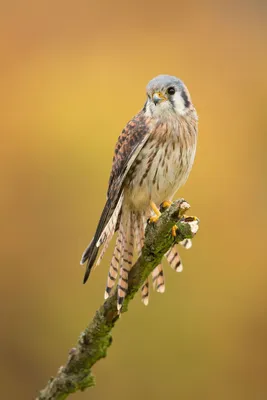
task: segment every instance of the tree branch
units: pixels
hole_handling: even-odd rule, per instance
[[[79,337],[77,347],[70,350],[68,359],[65,366],[60,367],[56,376],[51,378],[45,388],[40,393],[36,400],[65,400],[70,394],[80,390],[84,390],[95,385],[94,377],[91,372],[91,367],[100,359],[106,356],[107,350],[112,342],[111,330],[119,317],[117,310],[117,289],[112,296],[107,299],[97,311],[93,319]],[[184,213],[189,209],[189,205],[183,199],[179,199],[163,212],[157,223],[148,224],[145,235],[145,241],[141,256],[132,268],[129,274],[129,281],[128,292],[121,311],[122,313],[126,312],[130,301],[156,266],[160,263],[163,256],[175,242],[177,243],[187,238],[192,238],[195,234],[198,228],[199,219],[192,217],[185,217]],[[171,227],[176,224],[178,228],[176,239],[171,234]]]

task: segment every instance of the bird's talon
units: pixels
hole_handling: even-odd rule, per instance
[[[172,202],[170,201],[165,201],[161,204],[160,208],[165,209],[165,208],[169,208],[172,204]]]
[[[154,215],[156,216],[151,216],[149,219],[149,223],[156,223],[158,221],[159,217],[160,216]]]
[[[177,231],[178,229],[177,225],[174,225],[172,228],[172,236],[175,237],[177,236]]]

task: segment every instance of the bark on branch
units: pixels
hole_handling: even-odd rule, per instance
[[[56,376],[50,378],[46,386],[39,394],[36,400],[65,400],[70,394],[79,390],[83,391],[87,388],[95,385],[95,381],[91,371],[92,366],[100,359],[106,356],[108,347],[111,345],[112,341],[111,331],[119,317],[117,310],[117,289],[112,296],[106,300],[103,304],[97,311],[93,319],[81,334],[78,340],[77,347],[70,350],[68,359],[66,365],[60,368]],[[198,228],[199,220],[194,217],[185,217],[184,212],[189,209],[189,205],[183,199],[179,199],[163,212],[157,223],[148,224],[145,235],[145,241],[142,254],[130,271],[128,293],[123,305],[121,312],[126,312],[130,301],[156,266],[159,264],[164,255],[174,243],[184,240],[186,238],[193,238]],[[171,227],[176,224],[178,228],[176,239],[171,234]]]

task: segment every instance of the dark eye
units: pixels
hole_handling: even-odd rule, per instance
[[[175,93],[175,88],[173,87],[169,87],[167,91],[169,93],[167,94],[174,95]]]

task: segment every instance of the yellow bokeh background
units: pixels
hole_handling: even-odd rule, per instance
[[[114,329],[112,345],[105,360],[101,360],[94,368],[98,386],[85,392],[73,395],[74,399],[117,399],[250,400],[267,399],[267,263],[266,238],[267,216],[266,154],[267,138],[267,51],[267,7],[264,1],[205,2],[159,1],[48,1],[18,0],[1,3],[0,31],[1,59],[0,133],[1,221],[1,279],[0,283],[1,325],[1,400],[32,399],[66,360],[68,350],[75,345],[78,336],[102,301],[111,248],[86,285],[82,285],[83,269],[79,264],[81,254],[93,234],[104,203],[115,142],[124,125],[144,104],[146,83],[161,72],[178,76],[187,84],[199,114],[199,138],[196,161],[188,182],[178,193],[191,204],[193,214],[201,218],[201,228],[190,251],[180,250],[185,268],[182,274],[176,274],[165,264],[167,290],[164,295],[152,292],[149,307],[143,307],[138,295]]]

